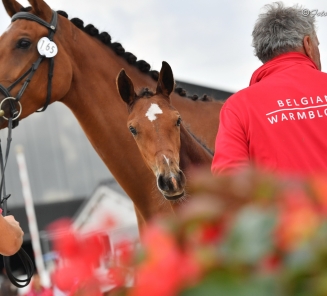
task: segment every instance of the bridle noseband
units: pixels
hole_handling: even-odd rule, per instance
[[[20,107],[20,111],[18,111],[15,105],[15,102],[19,102],[23,94],[31,80],[35,72],[45,57],[45,56],[40,54],[40,55],[36,62],[33,63],[31,67],[7,88],[0,84],[0,90],[5,97],[3,101],[8,99],[10,106],[10,115],[13,120],[13,128],[18,127],[19,120],[19,116],[21,112],[21,104]],[[52,18],[50,23],[48,23],[34,14],[27,12],[19,12],[12,16],[11,23],[19,19],[24,19],[34,21],[44,26],[49,30],[48,38],[51,42],[56,31],[58,16],[57,12],[53,11]],[[44,106],[41,110],[37,110],[36,112],[41,112],[45,111],[49,104],[51,99],[52,81],[54,66],[54,56],[49,59],[49,66],[48,79],[47,94]],[[26,77],[22,87],[19,91],[16,97],[14,97],[9,93],[16,85],[22,81]],[[0,103],[0,107],[3,105]],[[6,117],[3,118],[7,119]]]

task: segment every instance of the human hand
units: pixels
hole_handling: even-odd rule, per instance
[[[23,237],[24,233],[20,226],[19,222],[11,215],[4,217],[0,216],[1,223],[0,224],[0,230],[1,236],[3,239],[0,243],[0,252],[1,254],[6,256],[10,256],[16,253],[20,248],[23,242]]]
[[[17,236],[21,236],[21,238],[24,234],[24,233],[20,226],[19,222],[15,220],[14,216],[10,215],[6,216],[3,218],[16,230]]]

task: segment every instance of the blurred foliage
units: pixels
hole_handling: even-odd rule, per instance
[[[146,296],[213,296],[222,295],[245,296],[261,295],[272,296],[300,296],[304,295],[317,296],[327,295],[327,178],[321,176],[306,179],[282,178],[255,171],[248,171],[235,176],[212,177],[208,171],[195,171],[188,189],[189,197],[176,217],[158,218],[145,228],[142,234],[142,248],[136,252],[126,249],[115,269],[120,271],[120,278],[116,283],[117,289],[109,295]],[[132,269],[134,281],[133,288],[126,289],[126,278],[130,279]]]

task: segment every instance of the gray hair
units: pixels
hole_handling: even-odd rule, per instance
[[[315,28],[315,17],[311,14],[308,15],[305,13],[310,11],[297,5],[290,7],[284,7],[283,3],[279,2],[274,3],[265,5],[266,12],[259,15],[259,17],[255,24],[252,34],[253,39],[252,44],[255,50],[255,55],[264,63],[277,56],[283,53],[293,51],[303,46],[303,38],[306,36],[316,37]]]

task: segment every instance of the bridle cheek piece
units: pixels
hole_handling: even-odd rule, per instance
[[[14,82],[7,88],[0,84],[0,91],[5,97],[0,104],[0,116],[7,120],[8,118],[4,116],[5,112],[2,108],[2,105],[4,101],[8,100],[10,107],[10,118],[11,116],[14,129],[19,123],[19,117],[22,111],[22,107],[19,101],[31,80],[35,72],[38,68],[41,63],[45,58],[45,56],[40,54],[36,62],[33,63],[31,67]],[[42,19],[35,15],[28,12],[19,12],[12,16],[11,23],[19,19],[24,19],[34,21],[49,29],[48,38],[51,42],[57,27],[58,17],[57,12],[53,11],[51,22],[48,23]],[[40,110],[35,111],[37,112],[41,112],[45,111],[49,104],[51,99],[52,81],[54,66],[54,57],[50,57],[52,58],[48,58],[49,64],[47,94],[43,108]],[[26,77],[27,77],[24,82],[16,97],[12,96],[10,92],[16,85],[22,81]],[[19,111],[17,110],[16,105],[16,101],[19,105]]]

